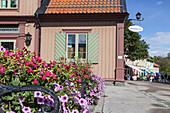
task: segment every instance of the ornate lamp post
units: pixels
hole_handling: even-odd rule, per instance
[[[142,20],[140,20],[141,16],[141,13],[139,11],[136,15],[136,19],[129,19],[130,21],[133,20],[138,21],[143,21],[144,19],[143,17]]]
[[[28,32],[29,33],[25,34],[25,38],[26,36],[25,41],[26,46],[29,46],[31,43],[32,37],[31,39],[32,35]]]

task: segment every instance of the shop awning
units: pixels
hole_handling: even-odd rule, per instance
[[[150,74],[155,74],[152,72],[150,72]]]
[[[143,69],[142,70],[145,74],[149,72]]]
[[[136,67],[128,64],[126,64],[127,66],[131,68],[136,70],[136,71],[144,73],[142,72],[144,71],[142,71]]]
[[[162,75],[158,72],[155,73],[158,74],[160,76]]]

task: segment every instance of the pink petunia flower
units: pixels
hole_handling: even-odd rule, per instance
[[[34,57],[32,60],[33,63],[37,61],[36,60]]]
[[[69,78],[72,78],[74,76],[70,75],[69,74]]]
[[[33,83],[36,84],[38,84],[38,80],[36,79],[34,79]]]
[[[3,67],[1,67],[0,71],[2,74],[5,70],[5,68]]]
[[[39,74],[42,75],[45,73],[42,71],[41,70]]]
[[[25,66],[29,66],[29,62],[27,61],[25,61]]]
[[[80,80],[79,78],[78,82],[82,82],[81,78]]]

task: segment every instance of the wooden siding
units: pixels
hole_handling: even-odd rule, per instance
[[[29,32],[32,36],[32,38],[30,46],[27,47],[25,44],[25,41],[24,43],[24,47],[31,51],[34,51],[35,35],[35,30],[34,23],[27,23],[28,25],[28,27],[25,27],[25,34],[27,34]]]
[[[12,10],[8,9],[10,10],[6,10],[0,9],[0,16],[30,16],[28,15],[33,16],[38,7],[39,3],[38,5],[39,0],[20,0],[19,3],[20,1],[19,6],[19,11],[15,10],[17,11]]]
[[[73,26],[71,27],[66,27],[68,23],[63,23],[63,26],[66,26],[64,27],[60,27],[62,23],[54,23],[50,22],[52,23],[44,23],[40,24],[43,26],[42,28],[41,41],[41,58],[44,60],[49,61],[47,62],[54,60],[55,42],[55,33],[58,32],[64,32],[61,30],[66,29],[91,29],[91,32],[94,33],[99,33],[99,59],[98,64],[92,64],[92,70],[94,73],[99,75],[106,79],[115,79],[115,66],[116,58],[115,60],[116,52],[116,28],[115,23],[100,22],[92,24],[86,23],[82,24],[83,22],[81,24],[77,22],[76,26],[75,27],[75,23],[72,22],[68,24],[68,26]],[[108,26],[99,26],[103,24]],[[88,24],[90,25],[94,25],[92,26],[88,26]],[[48,26],[49,27],[44,27],[46,26]]]

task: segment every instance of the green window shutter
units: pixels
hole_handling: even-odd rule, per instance
[[[55,40],[55,60],[62,57],[65,58],[65,44],[66,38],[65,37],[65,33],[56,33]]]
[[[98,63],[98,53],[99,39],[99,34],[97,33],[88,33],[88,62],[91,63]]]

